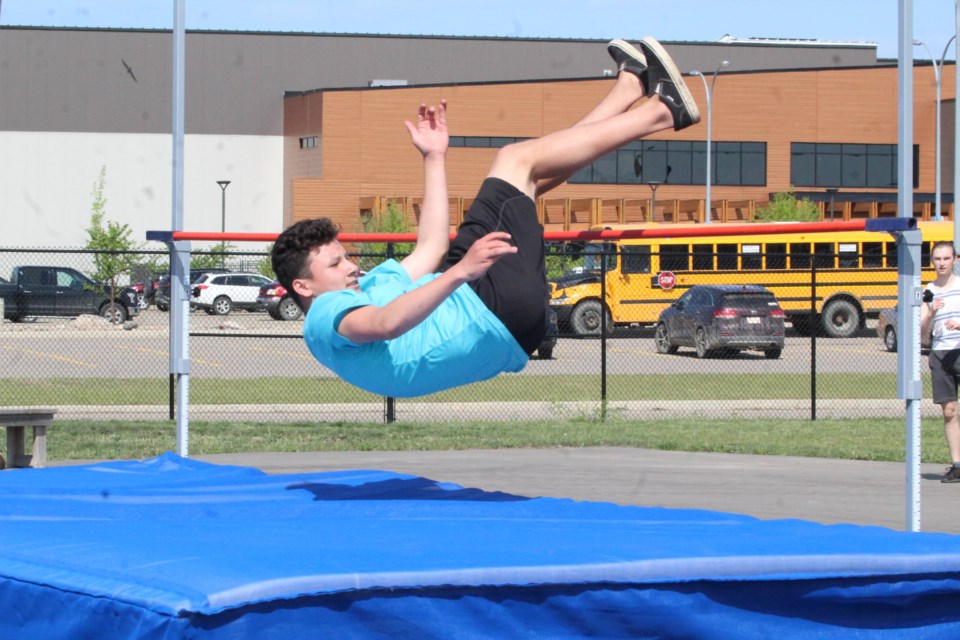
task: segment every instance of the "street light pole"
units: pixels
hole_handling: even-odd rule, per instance
[[[228,180],[221,180],[216,182],[220,187],[222,191],[222,200],[221,223],[221,232],[225,232],[225,191],[227,187],[232,182]]]
[[[926,44],[919,40],[913,40],[914,46],[922,46],[929,53],[934,71],[936,91],[935,152],[935,220],[942,221],[941,202],[941,136],[940,132],[941,94],[941,74],[947,50],[952,42],[956,39],[956,34],[947,41],[943,53],[938,63],[932,52]]]
[[[717,76],[721,68],[729,66],[730,62],[724,59],[717,67],[713,74],[711,82],[709,86],[703,73],[697,70],[690,71],[691,75],[699,76],[703,83],[705,91],[707,108],[707,132],[706,155],[706,179],[705,214],[705,223],[711,223],[711,206],[712,202],[711,193],[711,150],[712,142],[711,138],[712,128],[712,95]]]

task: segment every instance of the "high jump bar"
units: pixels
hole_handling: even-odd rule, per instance
[[[640,238],[664,238],[795,233],[816,233],[852,231],[897,232],[916,228],[916,218],[897,217],[889,218],[825,222],[790,222],[706,225],[691,227],[672,227],[668,225],[638,229],[612,229],[581,231],[544,231],[544,239],[551,241],[571,241],[610,240]],[[247,242],[271,242],[277,239],[279,233],[199,232],[180,231],[147,231],[147,240],[169,243],[175,241],[224,241]],[[416,233],[340,233],[337,238],[343,242],[414,242],[417,238]]]

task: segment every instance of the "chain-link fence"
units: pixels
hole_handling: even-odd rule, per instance
[[[420,398],[396,400],[371,395],[341,381],[311,357],[301,338],[302,320],[266,282],[263,253],[218,253],[218,275],[248,277],[207,282],[189,316],[191,419],[260,421],[381,421],[516,420],[685,417],[852,418],[902,416],[903,402],[896,398],[895,316],[880,311],[896,304],[896,271],[873,255],[816,253],[786,255],[720,252],[668,251],[641,254],[614,246],[552,245],[548,261],[555,288],[552,307],[558,314],[558,336],[545,343],[522,372]],[[4,320],[0,325],[0,406],[58,406],[59,416],[113,419],[172,419],[173,385],[169,374],[170,316],[163,303],[163,285],[168,256],[164,251],[137,254],[134,268],[119,277],[111,304],[126,305],[125,291],[133,290],[135,303],[120,314],[103,311],[111,293],[89,278],[97,254],[84,250],[0,249]],[[777,296],[776,306],[763,302],[759,311],[720,294],[762,284]],[[232,298],[228,309],[215,303],[222,295]],[[713,293],[707,298],[694,296],[702,288]]]

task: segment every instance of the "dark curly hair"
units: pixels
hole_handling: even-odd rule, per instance
[[[339,226],[327,218],[301,220],[290,226],[279,235],[273,246],[271,253],[272,266],[278,280],[292,295],[294,299],[303,310],[307,307],[293,289],[292,284],[294,279],[308,277],[308,256],[316,248],[335,241],[340,230]]]

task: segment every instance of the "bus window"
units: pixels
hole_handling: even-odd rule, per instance
[[[789,245],[790,255],[790,269],[809,269],[811,265],[810,260],[810,247],[809,243],[793,243]]]
[[[921,254],[920,267],[922,268],[930,266],[931,262],[931,252],[932,242],[921,242]]]
[[[714,271],[714,256],[712,244],[698,244],[693,246],[693,271]]]
[[[660,245],[660,271],[689,271],[689,245]]]
[[[621,245],[622,257],[622,272],[627,274],[634,273],[642,273],[647,274],[651,272],[651,258],[650,254],[651,248],[649,245]]]
[[[737,260],[738,254],[738,249],[736,244],[717,244],[717,270],[738,270]]]
[[[823,269],[825,268],[830,269],[835,268],[835,247],[834,243],[814,243],[815,264],[817,268]]]
[[[897,247],[895,242],[889,242],[885,244],[884,242],[886,259],[886,266],[889,268],[898,268],[898,260]]]
[[[743,244],[741,251],[742,255],[741,257],[742,269],[762,269],[762,258],[760,244]]]
[[[766,246],[766,269],[786,269],[787,264],[786,259],[786,244],[782,243],[768,243]]]
[[[839,243],[838,246],[839,268],[859,268],[859,263],[858,247],[857,243]]]
[[[883,268],[883,243],[877,242],[864,242],[862,245],[862,264],[863,268]]]

